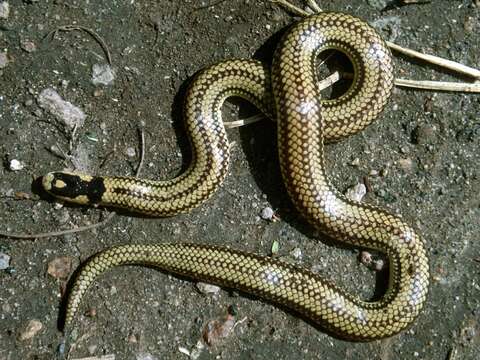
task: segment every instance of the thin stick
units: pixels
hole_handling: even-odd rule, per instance
[[[395,81],[395,85],[397,86],[413,88],[443,91],[468,92],[466,93],[480,93],[480,82],[470,83],[443,82],[437,81],[419,81],[406,79],[397,78]]]
[[[6,233],[0,232],[0,237],[16,239],[33,240],[43,238],[60,236],[75,233],[91,230],[104,225],[112,219],[115,214],[114,212],[110,212],[106,218],[99,222],[90,225],[78,227],[70,229],[59,231],[43,233],[33,234],[26,234]]]
[[[339,81],[342,77],[344,78],[346,77],[338,71],[336,71],[330,75],[326,78],[322,80],[317,83],[318,86],[320,91],[332,86],[334,84]]]
[[[300,16],[308,16],[312,14],[300,8],[285,0],[270,0],[271,3],[274,3],[279,4],[290,10],[294,13]]]
[[[115,355],[113,354],[108,354],[110,355],[104,355],[99,357],[95,356],[93,357],[88,357],[72,359],[73,360],[115,360]]]
[[[437,56],[421,53],[417,51],[400,46],[391,42],[387,41],[387,45],[394,50],[406,55],[413,57],[418,58],[436,65],[455,71],[462,74],[470,76],[475,78],[480,79],[480,70],[461,64],[457,62],[441,58]]]
[[[323,11],[319,6],[314,0],[307,0],[307,4],[313,11],[318,13]]]
[[[224,123],[225,128],[234,128],[243,126],[248,125],[262,120],[266,117],[262,114],[257,114],[250,117],[244,119],[240,119],[235,121],[224,122],[223,125]]]
[[[64,25],[66,26],[59,27],[55,29],[48,33],[45,37],[47,37],[51,35],[55,36],[56,33],[60,31],[83,31],[92,36],[97,43],[101,46],[106,56],[109,65],[112,65],[112,61],[110,52],[108,47],[106,43],[100,35],[99,35],[94,31],[88,28],[83,26],[71,25]]]
[[[220,0],[218,1],[210,4],[204,5],[206,6],[201,6],[194,9],[193,12],[209,8],[214,7],[226,1],[227,0]]]
[[[33,240],[41,238],[54,237],[91,230],[104,225],[110,221],[116,214],[115,212],[110,212],[102,221],[89,225],[74,228],[70,229],[52,232],[33,234],[26,234],[8,233],[0,232],[0,237],[16,239]],[[140,160],[135,175],[138,177],[143,166],[144,161],[145,149],[145,139],[144,132],[143,128],[139,128],[140,142]]]
[[[143,127],[139,127],[138,131],[140,136],[140,158],[139,163],[136,170],[135,175],[137,177],[138,177],[140,173],[144,163],[145,151],[145,138],[144,131]]]

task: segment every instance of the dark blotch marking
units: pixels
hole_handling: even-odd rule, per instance
[[[91,204],[99,203],[105,191],[105,187],[103,179],[100,177],[94,177],[89,181],[83,180],[80,176],[72,174],[62,173],[54,173],[54,179],[52,182],[52,187],[50,191],[51,194],[64,198],[69,198],[73,199],[79,196],[86,196]],[[66,186],[59,188],[54,185],[57,180],[62,181],[66,184]]]

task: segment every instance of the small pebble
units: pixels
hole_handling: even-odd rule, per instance
[[[409,152],[409,148],[407,146],[403,146],[400,148],[400,152],[403,154],[407,154]]]
[[[58,357],[60,358],[64,358],[65,350],[65,340],[62,340],[60,344],[58,345],[57,349]]]
[[[94,90],[93,95],[94,97],[98,97],[103,96],[104,92],[104,90],[99,88],[98,88]]]
[[[5,313],[9,313],[13,311],[13,309],[11,305],[7,303],[3,303],[5,304],[2,304],[1,310]]]
[[[23,331],[19,334],[19,340],[22,341],[28,340],[33,338],[43,327],[43,325],[40,321],[36,320],[30,320]]]
[[[274,213],[273,209],[269,207],[265,207],[261,212],[260,215],[262,219],[267,220],[272,220],[273,216],[274,218]]]
[[[59,202],[56,202],[54,205],[54,209],[57,210],[59,210],[63,208],[64,206],[64,204]]]
[[[199,281],[196,285],[197,288],[201,293],[209,295],[210,294],[214,295],[219,293],[220,291],[220,287],[211,284],[200,282]]]
[[[378,260],[373,261],[372,266],[373,270],[378,272],[379,271],[383,270],[385,266],[385,262],[381,259],[376,259]]]
[[[414,130],[412,134],[412,141],[413,143],[421,145],[431,143],[435,141],[436,137],[436,128],[435,126],[425,125],[418,125]]]
[[[69,275],[72,269],[73,258],[65,256],[63,257],[58,257],[48,263],[47,273],[51,276],[57,279],[66,279]]]
[[[0,52],[0,69],[3,68],[5,68],[9,62],[9,60],[6,52]]]
[[[469,16],[464,23],[464,28],[466,33],[470,33],[474,31],[475,27],[475,23],[474,18]]]
[[[4,270],[10,267],[10,263],[11,257],[8,255],[4,253],[0,253],[0,270]]]
[[[135,148],[130,147],[126,149],[125,152],[128,157],[135,157],[136,153],[136,152]]]
[[[235,325],[235,318],[231,315],[229,313],[224,321],[215,320],[209,321],[203,330],[203,338],[206,344],[210,346],[213,346],[217,344],[223,339],[230,335]]]
[[[40,107],[44,109],[61,121],[70,129],[78,128],[83,125],[86,117],[85,113],[81,109],[66,101],[52,88],[46,88],[38,96],[37,100]]]
[[[297,260],[300,260],[302,257],[303,256],[302,251],[301,249],[297,247],[298,248],[294,248],[290,253],[293,258]]]
[[[206,347],[205,343],[204,343],[203,339],[199,339],[195,345],[192,349],[190,355],[190,359],[192,360],[196,360],[199,358]]]
[[[362,200],[365,195],[367,191],[366,187],[363,183],[359,183],[348,189],[347,190],[345,194],[346,197],[352,200],[359,202]]]
[[[178,347],[179,352],[186,355],[190,357],[191,354],[189,350],[183,347]]]
[[[350,165],[355,166],[359,166],[360,162],[360,159],[359,158],[355,158],[350,164]]]
[[[95,85],[111,85],[113,82],[115,78],[115,71],[107,64],[94,64],[92,68],[92,77],[91,82]]]
[[[36,44],[33,42],[29,40],[25,40],[21,41],[20,47],[25,51],[29,53],[35,52],[37,49]]]
[[[385,0],[367,0],[368,5],[369,5],[373,7],[378,10],[383,10],[389,3],[389,1]]]
[[[97,312],[96,308],[90,307],[92,308],[90,308],[86,311],[85,315],[90,318],[95,318],[97,316]]]
[[[9,4],[7,1],[4,1],[0,2],[0,19],[6,19],[9,17],[10,9]]]
[[[94,355],[98,347],[98,345],[94,344],[93,345],[89,345],[87,348],[88,352],[90,355]]]
[[[28,193],[21,191],[16,191],[13,195],[14,198],[18,200],[31,200],[32,198],[32,196]]]
[[[274,240],[271,247],[271,253],[272,255],[276,255],[278,253],[280,245],[279,242],[280,241]]]
[[[146,352],[142,352],[135,355],[135,360],[156,360],[158,359],[151,354]]]
[[[372,255],[370,252],[366,251],[361,251],[360,254],[360,262],[365,265],[368,266],[372,263]]]
[[[24,164],[18,160],[16,159],[12,159],[9,163],[9,169],[12,171],[19,171],[23,169],[24,168]]]
[[[408,172],[410,172],[411,171],[413,167],[413,163],[412,159],[408,158],[404,158],[406,159],[399,159],[397,162],[400,168],[405,171]]]
[[[131,334],[127,337],[127,341],[130,343],[134,344],[138,343],[138,339],[136,335],[135,334]]]

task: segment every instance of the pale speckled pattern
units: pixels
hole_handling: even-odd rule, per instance
[[[171,180],[163,181],[114,176],[101,176],[104,186],[103,195],[96,202],[88,201],[89,197],[84,193],[75,193],[76,189],[71,189],[71,196],[62,196],[66,188],[56,189],[55,184],[58,177],[64,176],[65,172],[53,172],[44,176],[44,190],[65,201],[83,204],[95,204],[111,207],[125,208],[131,211],[161,217],[170,216],[188,212],[205,202],[215,193],[222,183],[228,171],[230,155],[228,141],[221,114],[221,107],[227,97],[239,96],[253,103],[268,117],[276,118],[274,100],[272,96],[270,68],[256,60],[227,60],[203,70],[197,75],[189,88],[185,101],[184,114],[186,128],[192,148],[192,160],[188,169],[183,174]],[[366,43],[366,39],[357,37],[356,32],[348,38],[334,41],[332,35],[340,29],[330,25],[321,32],[332,39],[324,49],[334,48],[349,54],[355,69],[355,78],[349,91],[338,99],[321,101],[324,124],[324,140],[328,142],[336,141],[361,131],[375,119],[385,104],[393,83],[392,65],[389,51],[375,32],[370,31],[369,35],[374,42]],[[286,72],[287,82],[299,81],[302,77]],[[91,175],[77,174],[84,181],[87,189],[92,179]],[[348,26],[356,26],[353,18],[347,18]],[[360,47],[366,49],[367,54],[357,53]],[[366,54],[369,60],[365,63],[361,60]],[[371,71],[365,71],[364,66],[368,66]]]
[[[336,140],[362,129],[381,112],[391,91],[393,78],[390,54],[384,43],[368,25],[351,16],[335,13],[322,13],[299,22],[288,31],[277,51],[272,70],[272,80],[278,125],[280,163],[285,184],[296,207],[316,228],[337,239],[353,245],[380,250],[388,255],[390,278],[388,290],[378,302],[366,302],[344,292],[315,274],[273,259],[206,245],[183,244],[125,245],[109,249],[93,257],[79,273],[68,300],[65,326],[69,329],[85,292],[98,275],[115,266],[126,264],[150,265],[181,275],[242,290],[293,309],[332,332],[347,339],[362,341],[388,337],[406,328],[418,315],[426,299],[429,281],[428,261],[422,239],[402,220],[377,208],[347,200],[330,185],[324,167],[322,138]],[[138,206],[142,207],[143,186],[154,186],[161,201],[145,212],[157,214],[162,206],[166,215],[184,210],[204,196],[209,196],[227,172],[228,147],[219,111],[225,97],[235,94],[245,96],[265,111],[271,108],[271,96],[266,89],[269,79],[264,68],[255,62],[234,61],[220,64],[201,73],[194,82],[187,98],[194,105],[186,107],[187,128],[191,133],[194,151],[194,163],[186,173],[162,186],[142,180],[134,184],[131,180],[116,180],[137,195]],[[316,84],[315,58],[325,48],[335,48],[347,52],[354,65],[356,77],[350,90],[338,100],[325,104],[326,121]],[[235,65],[247,66],[252,73],[250,85],[243,83],[245,68],[237,73]],[[106,196],[120,206],[130,205],[133,200],[126,197],[120,200],[107,192]],[[172,189],[176,189],[173,203],[168,203]],[[187,119],[196,119],[203,125],[199,127]],[[201,95],[202,100],[196,100],[194,94]]]

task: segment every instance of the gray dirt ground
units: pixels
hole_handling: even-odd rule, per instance
[[[77,321],[76,344],[69,358],[115,354],[117,359],[187,359],[179,349],[193,350],[208,320],[224,318],[229,304],[237,307],[239,323],[231,334],[212,348],[200,351],[200,359],[451,359],[478,359],[480,348],[480,258],[479,227],[480,97],[476,95],[411,91],[397,88],[384,115],[363,133],[328,148],[328,164],[335,184],[342,192],[367,177],[372,189],[365,200],[400,214],[424,235],[431,261],[432,284],[426,307],[411,329],[389,339],[370,343],[353,343],[335,339],[297,317],[260,300],[222,290],[215,296],[198,293],[193,283],[154,270],[137,267],[118,268],[106,274],[89,291]],[[207,8],[208,1],[27,1],[11,0],[9,18],[0,20],[0,52],[7,51],[9,62],[0,72],[0,155],[4,162],[0,169],[0,231],[43,232],[98,222],[101,210],[59,206],[33,195],[33,200],[14,200],[13,192],[31,192],[32,180],[47,172],[73,166],[46,150],[56,144],[68,151],[68,137],[52,116],[40,110],[35,100],[41,90],[54,86],[63,97],[85,111],[88,117],[73,147],[76,161],[93,173],[131,174],[139,157],[125,155],[128,148],[137,148],[137,124],[144,120],[147,138],[145,178],[170,178],[179,172],[188,153],[179,115],[183,91],[189,77],[203,67],[225,58],[252,57],[274,34],[294,20],[290,14],[268,2],[247,0],[224,1]],[[353,292],[368,298],[375,289],[375,275],[357,262],[358,250],[327,245],[300,218],[288,200],[280,180],[276,151],[274,126],[265,122],[228,132],[234,142],[230,175],[213,199],[189,214],[166,219],[150,219],[121,215],[99,230],[34,241],[0,239],[0,251],[11,256],[10,268],[0,272],[0,360],[53,359],[62,337],[56,326],[65,282],[46,273],[49,262],[63,255],[74,259],[73,267],[100,250],[115,244],[184,241],[220,244],[267,255],[277,239],[282,257],[316,270]],[[385,35],[399,44],[475,66],[480,65],[480,8],[470,0],[436,0],[424,5],[412,5],[380,12],[369,1],[322,1],[324,9],[346,11],[370,21],[389,20]],[[90,83],[92,65],[105,62],[100,46],[83,32],[60,33],[53,39],[43,37],[54,28],[75,23],[95,30],[109,45],[117,78],[112,86],[95,86]],[[396,56],[397,74],[406,78],[447,80],[455,79],[449,73]],[[30,319],[40,321],[44,327],[29,340],[20,340]],[[281,219],[275,223],[262,220],[257,215],[269,205]],[[13,173],[7,167],[13,158],[25,163],[24,169]],[[237,108],[230,106],[226,118],[236,118]],[[36,50],[28,53],[28,40],[36,44]]]

